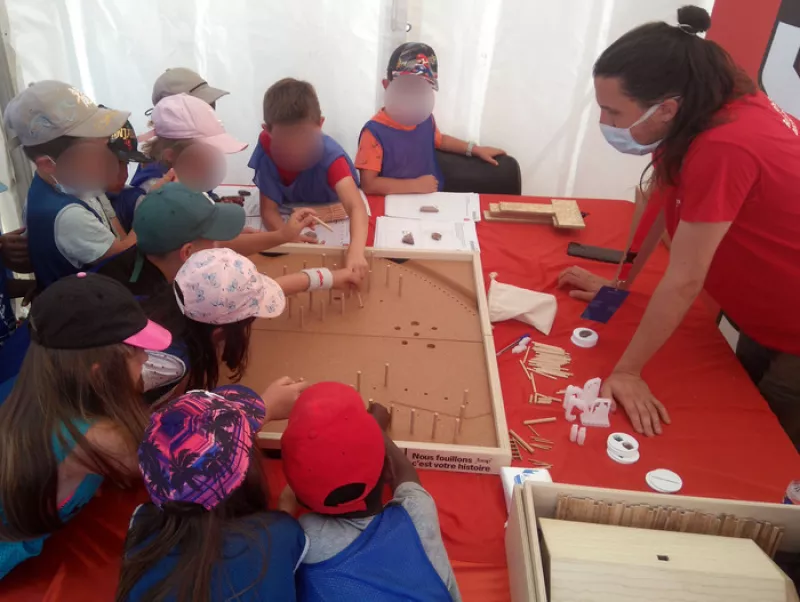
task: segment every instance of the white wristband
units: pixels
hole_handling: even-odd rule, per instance
[[[477,144],[473,141],[469,141],[467,149],[465,153],[467,157],[472,157],[473,155],[473,150],[476,145]]]
[[[301,270],[309,277],[309,286],[308,291],[323,290],[327,290],[333,288],[333,275],[330,269],[324,268],[313,268],[311,269]]]

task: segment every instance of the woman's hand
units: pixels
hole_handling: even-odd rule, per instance
[[[317,244],[318,241],[316,237],[307,236],[300,233],[307,228],[313,229],[315,223],[313,217],[317,215],[313,209],[306,208],[297,209],[293,212],[280,230],[283,238],[286,242],[303,242]]]
[[[311,385],[302,379],[296,381],[288,376],[285,376],[271,383],[262,396],[266,409],[265,423],[274,420],[279,420],[288,419],[291,410],[300,393]]]
[[[611,286],[611,281],[595,275],[583,268],[573,266],[562,271],[558,279],[558,288],[569,287],[573,289],[569,293],[570,297],[586,301],[591,301],[602,286]]]
[[[669,414],[664,406],[653,395],[645,381],[637,374],[622,372],[613,372],[604,382],[601,388],[600,397],[613,400],[620,404],[625,410],[636,432],[649,437],[662,432],[661,422],[670,424]]]

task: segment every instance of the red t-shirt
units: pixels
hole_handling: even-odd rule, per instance
[[[328,184],[330,188],[334,188],[338,182],[347,177],[352,177],[352,173],[346,159],[342,156],[335,160],[328,169],[327,176]],[[292,184],[296,179],[300,172],[288,171],[275,164],[278,171],[282,184],[287,186]],[[259,143],[266,154],[272,158],[270,151],[271,138],[266,130],[263,130],[259,136]]]
[[[677,187],[663,192],[667,230],[673,236],[680,222],[733,222],[715,253],[705,284],[706,290],[743,332],[765,347],[800,355],[800,172],[800,139],[798,123],[762,93],[732,102],[721,111],[719,117],[724,123],[700,134],[691,145],[683,163]]]

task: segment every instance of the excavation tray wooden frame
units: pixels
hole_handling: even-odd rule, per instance
[[[512,602],[548,602],[543,560],[543,553],[538,530],[538,519],[543,518],[555,518],[559,495],[564,495],[613,503],[644,504],[652,506],[664,506],[704,513],[728,514],[784,526],[785,531],[778,550],[786,552],[800,553],[800,506],[768,503],[662,494],[646,492],[599,488],[568,484],[528,481],[514,488],[505,539]],[[631,527],[613,527],[626,530]],[[796,599],[787,595],[787,601]]]
[[[260,391],[272,380],[286,374],[311,381],[334,380],[360,388],[361,396],[395,409],[390,434],[416,467],[449,471],[495,474],[512,460],[480,257],[474,253],[367,249],[371,272],[368,284],[362,287],[363,310],[357,296],[325,291],[295,295],[283,315],[273,320],[256,320],[253,326],[249,367],[241,382]],[[325,264],[329,269],[343,265],[345,248],[340,247],[288,244],[252,258],[260,271],[273,277]],[[285,422],[270,423],[259,435],[259,446],[278,449]],[[466,388],[467,408],[462,408]],[[389,378],[385,379],[387,361]]]

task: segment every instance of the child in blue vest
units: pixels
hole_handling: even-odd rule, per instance
[[[268,601],[296,601],[294,573],[305,553],[308,542],[299,524],[287,514],[267,510],[267,493],[254,440],[263,423],[286,418],[298,392],[290,386],[277,396],[268,388],[264,400],[247,387],[229,385],[212,391],[196,390],[179,397],[153,415],[139,449],[140,468],[152,503],[138,507],[131,521],[116,600],[122,602],[169,600],[177,602]]]
[[[65,83],[54,81],[40,81],[25,89],[8,104],[4,116],[5,126],[12,139],[12,144],[21,144],[27,157],[35,163],[36,172],[28,193],[26,209],[26,220],[30,257],[39,288],[43,289],[62,277],[81,271],[84,267],[121,252],[133,244],[133,238],[119,240],[97,212],[81,199],[100,195],[116,179],[117,161],[107,145],[108,140],[127,120],[129,113],[100,108],[79,91]]]
[[[382,81],[385,92],[385,106],[362,128],[355,164],[361,174],[361,186],[366,194],[386,195],[390,194],[431,193],[444,188],[443,176],[436,159],[435,150],[478,157],[491,164],[497,165],[496,156],[506,153],[500,149],[482,146],[440,133],[433,118],[434,94],[438,89],[438,61],[432,47],[421,43],[404,43],[393,52],[387,68],[387,78]]]
[[[356,269],[363,277],[369,269],[364,255],[368,228],[368,216],[358,188],[358,176],[352,162],[340,145],[322,132],[323,118],[316,92],[311,84],[286,77],[267,89],[263,102],[264,126],[248,166],[255,170],[253,181],[259,189],[262,222],[270,230],[279,230],[283,222],[282,212],[287,214],[292,206],[311,206],[341,202],[350,219],[350,245],[345,261],[346,267]],[[303,242],[316,242],[306,237]]]
[[[136,449],[145,431],[148,411],[142,400],[142,367],[146,357],[144,349],[162,350],[170,344],[170,333],[148,320],[132,295],[120,284],[101,275],[81,273],[59,280],[37,297],[32,306],[29,323],[31,342],[12,392],[0,408],[0,579],[24,560],[40,554],[48,536],[69,520],[94,496],[104,478],[123,485],[138,477]]]
[[[375,403],[367,413],[363,400],[352,387],[331,382],[312,385],[300,395],[289,416],[289,421],[281,441],[284,472],[288,483],[300,503],[313,512],[299,518],[309,541],[308,552],[298,573],[298,601],[303,602],[349,602],[353,600],[391,602],[447,602],[461,598],[441,536],[435,503],[421,485],[416,471],[403,452],[382,432],[388,427],[389,415],[385,408]],[[389,475],[394,498],[386,505],[382,504],[384,473]]]

